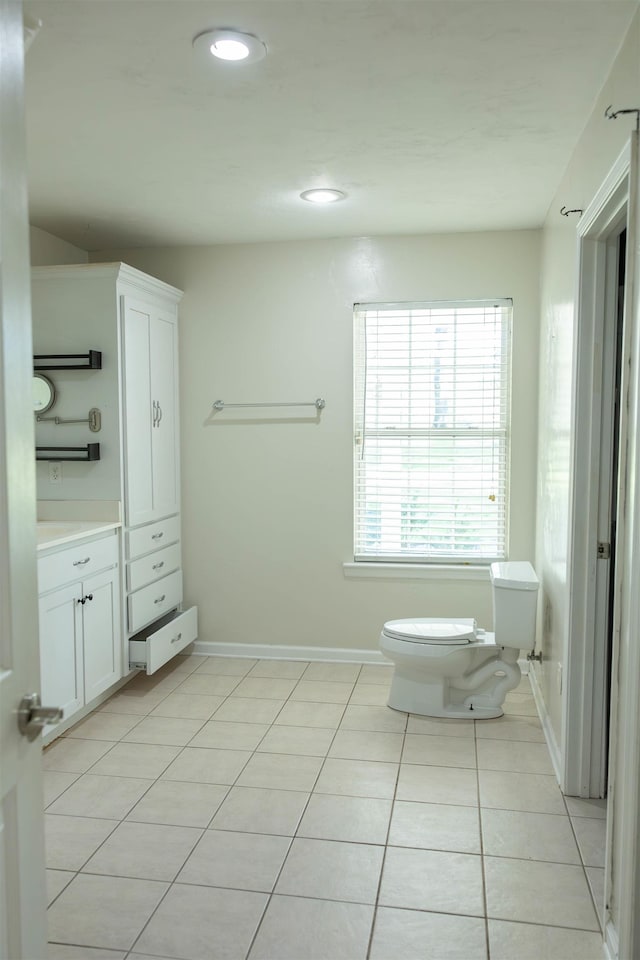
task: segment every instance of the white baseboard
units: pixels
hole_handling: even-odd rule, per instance
[[[193,652],[201,655],[230,657],[306,661],[349,662],[391,665],[379,650],[344,648],[334,648],[262,644],[236,643],[224,643],[205,641],[195,641]]]
[[[605,932],[603,948],[603,955],[606,960],[619,960],[619,940],[617,931],[610,919],[605,925]]]
[[[561,754],[546,706],[537,680],[537,676],[535,670],[530,670],[528,674],[535,702],[549,751],[556,778],[562,789],[562,771]]]

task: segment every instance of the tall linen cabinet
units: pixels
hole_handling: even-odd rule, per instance
[[[92,407],[101,410],[101,432],[89,433],[87,424],[57,425],[50,421],[35,425],[38,445],[100,443],[100,460],[85,462],[62,462],[61,481],[51,482],[48,461],[37,463],[38,499],[120,504],[123,527],[120,564],[122,596],[123,675],[136,666],[151,674],[197,637],[197,607],[184,610],[180,536],[180,482],[178,384],[178,306],[183,292],[122,263],[37,267],[32,272],[32,307],[35,355],[79,355],[95,349],[102,352],[101,370],[61,369],[48,372],[59,394],[52,413],[62,418],[79,419]]]

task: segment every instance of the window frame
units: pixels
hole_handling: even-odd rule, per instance
[[[358,568],[371,570],[384,568],[398,575],[403,567],[410,569],[444,567],[452,571],[474,567],[483,570],[496,560],[508,559],[510,499],[510,455],[512,410],[511,399],[513,299],[509,297],[468,300],[455,300],[367,303],[354,303],[354,469],[353,484],[354,506],[354,545],[353,564],[344,564],[346,575],[355,576]],[[502,512],[495,529],[502,532],[502,542],[496,542],[496,551],[478,553],[472,550],[464,554],[461,550],[418,553],[414,550],[403,552],[368,552],[360,548],[364,542],[361,527],[361,518],[366,507],[365,494],[359,491],[363,473],[361,451],[367,440],[386,435],[384,429],[368,426],[366,420],[367,362],[366,325],[368,312],[387,313],[454,310],[476,307],[483,309],[498,307],[501,312],[500,343],[500,390],[499,409],[503,419],[498,427],[469,430],[458,427],[393,427],[394,440],[415,440],[419,435],[440,440],[446,436],[455,441],[459,438],[497,441],[500,449],[498,460],[501,472],[500,504]],[[379,494],[371,499],[379,509]],[[411,359],[411,345],[406,354]],[[457,332],[453,339],[457,349]],[[461,542],[455,539],[454,548]]]

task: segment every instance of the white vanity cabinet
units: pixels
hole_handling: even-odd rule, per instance
[[[119,550],[117,533],[113,530],[106,534],[50,549],[38,557],[41,676],[41,694],[43,701],[62,707],[65,721],[115,683],[121,676],[121,640]]]
[[[60,418],[79,416],[81,411],[95,407],[101,409],[102,431],[87,436],[87,425],[57,427],[50,422],[37,424],[38,445],[45,446],[57,442],[86,443],[88,438],[101,444],[99,462],[63,464],[61,483],[50,484],[47,462],[37,464],[38,499],[120,501],[124,523],[124,548],[121,574],[122,604],[122,676],[135,666],[151,673],[197,637],[197,610],[182,611],[183,590],[180,538],[180,484],[178,391],[178,307],[181,291],[122,263],[106,263],[35,268],[32,272],[32,306],[35,352],[39,354],[77,354],[88,349],[102,351],[102,368],[88,375],[76,370],[51,372],[65,407],[53,410]],[[176,628],[170,643],[162,632],[174,621]]]

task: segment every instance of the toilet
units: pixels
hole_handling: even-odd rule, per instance
[[[490,572],[493,600],[494,632],[490,633],[478,627],[474,618],[420,618],[391,620],[384,624],[380,639],[380,651],[395,664],[388,702],[393,709],[430,717],[466,719],[488,719],[503,716],[502,706],[507,692],[517,686],[521,677],[518,661],[519,650],[532,650],[535,643],[536,610],[539,582],[532,565],[524,560],[491,563]]]

